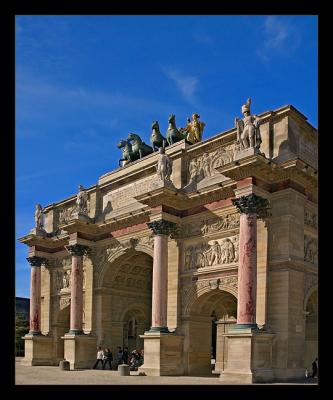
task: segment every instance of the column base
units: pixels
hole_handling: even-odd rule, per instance
[[[236,326],[231,330],[225,334],[227,351],[228,356],[226,368],[221,374],[219,379],[225,383],[236,384],[261,383],[274,381],[274,372],[272,368],[272,345],[274,334],[249,327],[247,328],[236,328]]]
[[[73,334],[67,333],[62,338],[64,341],[64,359],[70,362],[70,369],[83,369],[92,368],[96,360],[97,348],[97,338],[93,336],[83,334]]]
[[[39,332],[30,332],[23,337],[25,345],[25,356],[21,362],[22,365],[31,366],[45,366],[54,365],[53,355],[53,340],[51,337],[43,335]]]
[[[84,334],[83,330],[72,329],[71,328],[69,332],[65,334],[65,336],[70,335],[70,336],[73,335],[84,335]]]
[[[242,330],[248,330],[255,331],[259,330],[258,325],[255,323],[239,323],[241,324],[235,323],[237,324],[233,325],[232,330],[237,330],[235,331]]]
[[[155,333],[159,332],[166,333],[170,333],[168,329],[168,327],[152,327],[146,332]]]
[[[140,335],[140,338],[144,339],[144,364],[138,369],[140,374],[142,373],[148,376],[178,376],[184,374],[183,357],[183,343],[184,337],[170,332],[166,333],[160,331],[158,332],[153,332],[147,331],[144,335]]]

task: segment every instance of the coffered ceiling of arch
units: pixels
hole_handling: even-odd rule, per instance
[[[150,257],[144,254],[140,254],[120,265],[112,266],[105,276],[105,286],[121,290],[134,290],[137,292],[150,292],[152,283],[152,261]]]

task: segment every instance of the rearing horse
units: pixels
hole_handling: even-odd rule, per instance
[[[175,115],[173,114],[171,114],[168,119],[169,125],[167,130],[166,137],[168,144],[171,145],[183,139],[184,139],[184,135],[181,134],[177,128],[175,122]]]
[[[151,137],[150,139],[153,150],[157,152],[160,147],[163,147],[163,142],[167,143],[166,142],[166,138],[160,133],[159,125],[158,121],[153,121],[152,126],[152,132]],[[167,146],[167,144],[164,145]]]
[[[132,149],[134,156],[138,158],[142,158],[145,156],[154,152],[153,148],[146,144],[142,141],[139,135],[132,133],[131,132],[128,136],[128,140],[130,141],[132,145]]]

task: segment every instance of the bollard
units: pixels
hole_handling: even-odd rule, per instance
[[[125,364],[120,364],[122,365],[118,365],[118,368],[119,376],[130,376],[130,369],[129,365]]]
[[[63,360],[59,363],[60,370],[67,371],[71,370],[70,369],[70,365],[69,361]]]

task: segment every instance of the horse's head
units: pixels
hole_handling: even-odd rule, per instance
[[[175,122],[175,116],[176,115],[173,114],[169,115],[169,117],[168,122],[172,124],[176,123]]]
[[[127,145],[127,141],[125,140],[121,140],[118,144],[117,146],[119,149],[125,147]]]
[[[158,131],[159,131],[159,125],[158,121],[153,121],[152,124],[152,126],[151,126],[154,131],[154,129]]]
[[[129,141],[135,141],[141,143],[142,141],[139,135],[138,135],[134,133],[129,133],[128,138]]]

